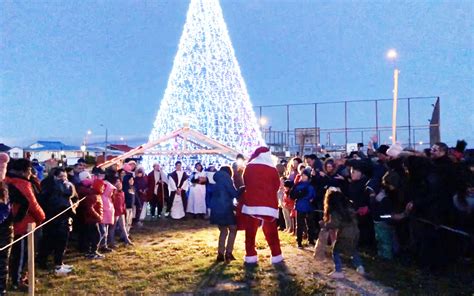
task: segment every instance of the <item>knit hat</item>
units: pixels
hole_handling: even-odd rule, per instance
[[[396,144],[392,144],[388,150],[386,152],[387,155],[395,158],[399,156],[399,155],[403,150],[400,143],[394,143]]]
[[[92,179],[92,178],[89,172],[85,171],[84,171],[80,173],[79,176],[79,180],[82,181],[86,179]]]
[[[389,146],[387,145],[382,145],[378,147],[376,151],[378,152],[376,153],[380,153],[386,155],[387,155],[387,151],[389,148]]]
[[[311,178],[311,170],[307,169],[306,169],[302,171],[302,175],[306,175],[310,180]]]
[[[359,171],[363,174],[367,176],[370,176],[372,173],[372,169],[371,164],[367,161],[365,160],[351,159],[347,161],[346,164],[354,169]]]
[[[250,158],[249,161],[250,162],[261,154],[264,153],[270,153],[270,149],[267,147],[262,146],[258,148],[253,152],[253,153]]]
[[[7,163],[8,163],[10,158],[9,158],[8,154],[4,153],[0,153],[0,181],[2,181],[5,177],[7,169]]]
[[[294,186],[294,182],[290,180],[285,180],[284,183],[284,187],[290,188],[290,189]]]

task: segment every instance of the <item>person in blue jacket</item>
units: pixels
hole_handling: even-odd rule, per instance
[[[308,241],[310,245],[314,245],[316,237],[316,230],[314,218],[314,207],[313,202],[316,197],[316,192],[314,188],[309,181],[311,177],[311,172],[308,170],[304,170],[302,174],[301,180],[292,190],[290,197],[296,200],[296,204],[295,206],[297,213],[296,221],[297,235],[297,240],[298,248],[303,248],[302,242],[303,238],[303,234],[306,230],[308,237]]]
[[[40,181],[43,180],[44,176],[44,167],[39,163],[38,159],[33,159],[32,162],[33,167],[36,171],[37,173],[37,177]]]
[[[230,166],[222,166],[219,171],[214,174],[215,185],[213,191],[210,202],[210,223],[218,226],[220,233],[218,247],[218,253],[216,261],[220,262],[224,261],[229,262],[236,259],[235,258],[232,253],[237,232],[236,220],[234,212],[234,201],[238,196],[238,191],[236,190],[232,180],[232,170]]]

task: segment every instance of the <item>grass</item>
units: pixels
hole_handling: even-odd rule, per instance
[[[304,275],[300,277],[296,272],[289,272],[285,266],[276,268],[269,263],[270,255],[262,233],[258,235],[257,245],[261,258],[259,265],[254,268],[246,268],[243,264],[243,233],[239,231],[234,255],[239,259],[228,264],[215,262],[218,230],[206,221],[196,220],[174,221],[164,219],[157,222],[148,222],[141,228],[135,230],[132,234],[136,247],[122,247],[112,253],[108,254],[106,259],[93,261],[85,259],[71,247],[67,252],[65,262],[74,265],[75,271],[67,277],[56,276],[50,272],[37,271],[37,293],[54,295],[108,294],[114,293],[127,294],[185,293],[219,295],[224,294],[287,294],[291,295],[302,294],[326,293],[332,290],[321,283],[309,288],[305,285]],[[282,238],[282,245],[294,244],[289,236]]]
[[[379,258],[368,252],[363,253],[363,259],[366,266],[366,269],[370,271],[369,279],[377,281],[398,291],[399,295],[474,295],[474,262],[457,264],[454,264],[446,271],[441,275],[435,275],[427,271],[416,268],[412,266],[406,266],[397,261],[387,261]]]
[[[75,265],[75,271],[67,277],[60,277],[48,272],[37,270],[37,293],[45,295],[123,294],[130,295],[152,294],[245,295],[304,295],[327,294],[393,294],[396,289],[402,295],[425,294],[472,294],[472,280],[468,285],[466,277],[459,281],[448,277],[444,278],[427,277],[415,269],[405,267],[399,264],[381,261],[367,254],[362,254],[368,273],[368,280],[356,275],[353,271],[347,272],[348,279],[338,283],[325,276],[333,268],[330,263],[318,263],[313,260],[311,250],[296,250],[294,237],[284,233],[279,234],[286,264],[278,266],[270,265],[270,253],[261,231],[257,232],[257,247],[259,254],[259,265],[253,268],[243,266],[244,248],[244,232],[238,232],[234,254],[237,259],[229,264],[215,262],[218,233],[216,227],[209,225],[208,221],[196,220],[172,221],[165,218],[157,222],[146,222],[142,228],[132,230],[133,239],[136,245],[132,247],[122,247],[107,255],[107,259],[94,261],[84,259],[82,255],[70,248],[67,253],[65,263]],[[388,286],[395,289],[384,289]]]

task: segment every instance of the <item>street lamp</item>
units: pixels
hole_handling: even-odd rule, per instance
[[[266,125],[268,121],[266,117],[260,117],[259,122],[262,127]]]
[[[85,157],[86,147],[85,142],[84,144],[80,146],[81,152],[82,150],[83,157]]]
[[[400,71],[396,68],[395,61],[398,55],[395,49],[390,49],[387,53],[387,58],[393,62],[395,66],[394,69],[394,80],[393,97],[393,101],[392,122],[392,144],[396,144],[396,129],[397,111],[398,89],[398,76]]]
[[[107,154],[108,138],[108,129],[104,124],[100,124],[100,126],[105,128],[105,145],[104,158],[104,162],[108,161],[107,160]]]

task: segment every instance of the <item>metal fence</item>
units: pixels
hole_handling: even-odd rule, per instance
[[[392,99],[374,99],[372,100],[361,100],[272,105],[254,106],[255,110],[261,124],[262,132],[267,144],[276,152],[284,152],[292,154],[313,153],[323,148],[327,150],[345,150],[358,143],[366,143],[376,135],[380,144],[391,143],[391,131]],[[397,125],[397,140],[405,146],[417,149],[424,148],[433,143],[440,140],[440,97],[419,97],[399,98]]]

